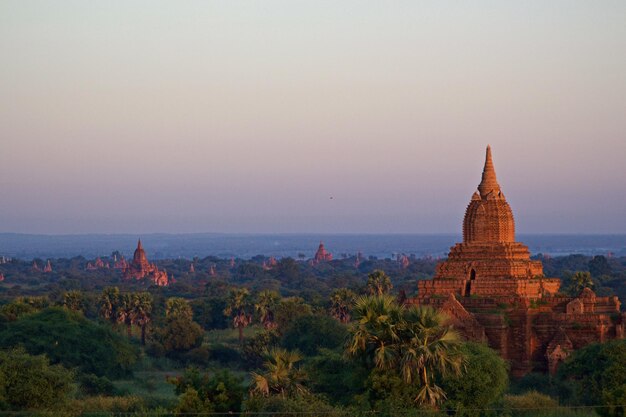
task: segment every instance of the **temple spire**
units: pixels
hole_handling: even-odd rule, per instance
[[[496,194],[500,192],[500,187],[497,181],[494,167],[492,159],[491,149],[488,144],[486,151],[486,157],[481,182],[478,187],[480,194],[481,198],[486,198],[489,193],[493,192]]]
[[[141,240],[139,237],[138,242],[137,249],[139,250],[143,250],[142,243],[141,244]]]

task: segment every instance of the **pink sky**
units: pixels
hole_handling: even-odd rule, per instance
[[[4,0],[0,5],[0,232],[59,233],[107,232],[382,232],[430,233],[459,231],[463,212],[480,178],[486,144],[491,143],[499,181],[513,209],[520,233],[626,233],[626,3],[622,1],[432,2],[315,1],[211,2],[113,1],[109,2]]]

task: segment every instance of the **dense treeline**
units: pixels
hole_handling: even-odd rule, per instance
[[[432,276],[435,260],[411,260],[407,269],[394,260],[367,259],[355,266],[355,259],[344,259],[314,266],[306,262],[284,259],[269,267],[262,256],[248,261],[210,258],[193,260],[195,272],[190,272],[191,260],[165,261],[162,265],[177,281],[169,287],[148,286],[142,282],[125,282],[114,269],[84,271],[85,259],[53,260],[53,273],[32,272],[32,263],[13,261],[0,267],[6,279],[0,286],[3,303],[0,308],[0,410],[52,410],[73,415],[95,411],[184,413],[281,413],[314,411],[334,415],[437,415],[539,415],[538,408],[549,415],[623,415],[626,398],[626,341],[617,341],[580,350],[563,364],[554,378],[534,373],[520,380],[509,380],[507,364],[487,346],[464,342],[444,316],[431,309],[404,306],[401,300],[414,294],[415,280]],[[603,294],[622,294],[626,259],[572,256],[561,258],[542,257],[547,275],[563,277],[563,292],[573,294],[588,286]],[[595,411],[558,408],[559,404],[570,407],[603,405]]]

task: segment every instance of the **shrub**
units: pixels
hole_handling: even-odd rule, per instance
[[[520,395],[505,395],[503,403],[504,408],[512,417],[530,417],[546,415],[559,415],[553,413],[558,412],[558,401],[546,395],[539,393],[536,391],[531,391]]]
[[[443,380],[443,388],[447,395],[448,399],[445,403],[443,408],[454,410],[458,416],[477,416],[481,413],[472,410],[480,408],[486,408],[500,400],[508,385],[508,376],[506,363],[497,353],[485,345],[474,343],[467,343],[463,346],[462,351],[467,361],[464,371],[459,377],[451,375]]]
[[[5,329],[0,335],[0,346],[6,348],[17,346],[23,346],[30,354],[46,354],[52,363],[59,363],[69,368],[76,367],[83,372],[99,376],[116,377],[129,375],[131,366],[137,359],[137,351],[124,338],[113,331],[108,326],[96,324],[84,318],[82,314],[58,307],[45,309],[40,312],[25,316],[17,321],[7,324]]]
[[[87,396],[94,396],[98,395],[111,396],[117,393],[113,384],[108,378],[104,377],[99,377],[95,375],[91,374],[82,374],[78,380],[81,393]]]
[[[335,349],[343,346],[348,334],[346,326],[334,319],[326,315],[315,315],[311,316],[302,316],[297,318],[286,327],[280,345],[289,350],[298,350],[308,356],[317,354],[319,349],[323,348],[330,349]]]
[[[33,356],[20,349],[6,351],[0,351],[0,405],[4,408],[19,410],[30,409],[48,409],[65,402],[70,392],[73,373],[60,365],[50,365],[47,358],[43,355]]]

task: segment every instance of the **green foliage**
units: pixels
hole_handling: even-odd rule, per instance
[[[80,391],[83,395],[90,396],[102,395],[107,396],[113,396],[116,392],[115,387],[109,379],[105,377],[99,377],[95,375],[91,374],[82,374],[78,379]]]
[[[175,387],[176,394],[185,396],[192,389],[196,396],[203,404],[211,404],[211,408],[216,412],[226,413],[231,412],[240,412],[244,393],[243,380],[226,370],[221,371],[211,375],[207,373],[202,373],[196,368],[188,368],[181,377],[168,379]],[[194,394],[190,394],[186,401],[193,399]]]
[[[562,414],[554,414],[558,407],[558,401],[544,394],[542,394],[536,391],[531,391],[520,395],[505,395],[503,401],[503,406],[507,413],[512,417],[531,417],[547,415],[548,416],[556,416]]]
[[[74,290],[66,292],[63,296],[63,305],[64,307],[73,311],[82,312],[84,309],[84,305],[83,294],[81,291]]]
[[[63,411],[69,416],[79,416],[83,415],[108,417],[114,415],[138,415],[144,408],[144,402],[137,396],[110,397],[102,396],[92,396],[70,401],[67,405],[63,407]],[[58,413],[59,417],[65,414]]]
[[[259,293],[257,301],[254,306],[256,312],[259,320],[266,330],[270,330],[276,327],[276,324],[274,319],[275,315],[275,310],[280,301],[280,295],[274,291],[264,290]]]
[[[575,352],[558,368],[558,378],[562,381],[571,381],[574,386],[574,401],[587,405],[600,405],[605,406],[597,411],[604,416],[624,416],[626,400],[626,340],[615,340],[602,344],[594,343]]]
[[[300,395],[302,396],[289,397],[285,398],[276,396],[266,397],[262,397],[258,396],[249,398],[245,404],[245,410],[250,413],[259,414],[262,416],[283,417],[293,417],[298,413],[305,415],[317,415],[329,417],[347,417],[353,415],[345,410],[331,406],[325,401],[317,396],[309,395]],[[313,412],[319,414],[310,414]]]
[[[275,317],[278,332],[280,333],[286,329],[290,323],[300,317],[310,315],[312,314],[311,306],[305,303],[303,299],[298,297],[290,297],[288,298],[283,298],[276,308]]]
[[[588,265],[590,273],[593,277],[599,277],[605,275],[611,275],[612,269],[605,256],[597,255],[592,258],[589,262]]]
[[[586,271],[577,271],[570,277],[569,282],[565,290],[568,294],[572,296],[576,296],[585,288],[589,288],[593,289],[594,283],[590,273]]]
[[[303,384],[307,377],[305,371],[299,367],[299,363],[302,359],[301,355],[297,352],[288,351],[283,349],[276,348],[269,351],[264,364],[262,373],[251,372],[252,381],[250,390],[252,395],[271,396],[277,395],[283,398],[294,397],[309,393]]]
[[[313,315],[309,316],[301,316],[292,321],[284,331],[281,341],[281,346],[289,350],[298,350],[308,356],[312,356],[318,353],[320,348],[333,349],[339,348],[344,345],[348,335],[347,327],[327,315]]]
[[[310,384],[312,391],[324,395],[330,399],[332,403],[338,403],[343,405],[347,405],[351,403],[356,395],[362,394],[365,389],[365,385],[364,381],[368,379],[369,374],[369,370],[359,362],[349,360],[343,355],[334,351],[325,349],[321,349],[316,357],[310,359],[306,364],[305,369],[308,375]]]
[[[179,353],[188,351],[201,345],[204,333],[201,327],[196,323],[186,318],[173,316],[167,319],[166,323],[163,327],[155,331],[153,337],[154,341],[162,346],[166,354]]]
[[[356,294],[351,290],[344,288],[340,288],[333,292],[330,298],[330,314],[342,323],[347,324],[351,319],[352,310],[356,299]]]
[[[239,342],[243,343],[243,328],[247,327],[252,321],[252,314],[251,312],[253,307],[251,303],[249,291],[245,288],[232,288],[229,294],[226,307],[224,310],[224,315],[232,318],[233,327],[237,329],[239,334]]]
[[[466,359],[466,365],[461,375],[450,375],[443,380],[442,386],[448,398],[444,404],[444,408],[455,411],[456,416],[480,416],[479,412],[471,411],[472,409],[487,408],[498,402],[506,390],[508,385],[507,364],[497,353],[485,345],[476,343],[465,343],[461,349]]]
[[[387,412],[391,417],[397,413],[400,414],[406,410],[414,409],[416,405],[415,400],[419,392],[419,387],[414,384],[407,384],[397,372],[392,369],[386,370],[378,369],[374,369],[369,375],[365,381],[365,389],[367,404],[361,404],[367,406],[370,410],[375,411]]]
[[[193,388],[188,388],[181,396],[174,412],[176,416],[182,416],[194,414],[210,413],[214,411],[212,404],[208,399],[201,398],[198,392]]]
[[[228,327],[228,321],[223,312],[226,307],[226,302],[225,298],[211,297],[209,298],[204,298],[195,300],[190,303],[193,311],[193,319],[206,330],[219,329],[224,329]]]
[[[71,390],[72,372],[59,365],[50,365],[48,359],[43,355],[31,356],[22,349],[14,349],[6,351],[0,351],[0,407],[4,409],[22,410],[29,409],[49,409],[65,402]]]
[[[193,318],[193,312],[191,307],[185,298],[173,297],[166,300],[166,308],[165,312],[168,319],[179,319],[187,321],[191,321]]]
[[[416,404],[434,406],[441,403],[447,397],[437,381],[448,374],[459,374],[463,363],[463,358],[460,348],[460,337],[449,325],[445,316],[430,307],[420,307],[399,305],[391,296],[377,296],[361,297],[356,301],[355,312],[356,325],[351,329],[351,338],[346,351],[352,356],[363,358],[371,366],[382,371],[392,371],[401,376],[406,384],[416,383],[419,388],[415,400]]]
[[[247,338],[241,346],[241,356],[245,363],[247,369],[253,369],[260,368],[268,351],[278,342],[278,337],[275,331],[264,331],[252,337]]]
[[[381,296],[388,293],[393,287],[390,278],[386,275],[384,271],[380,270],[376,270],[368,275],[367,287],[370,295],[376,295]]]
[[[91,373],[99,376],[116,377],[130,373],[131,365],[137,360],[137,352],[129,343],[108,327],[96,324],[84,318],[82,314],[65,309],[56,307],[47,309],[24,317],[17,321],[8,324],[0,334],[0,346],[7,348],[15,346],[22,346],[31,354],[46,354],[50,359],[52,363],[60,363],[67,367],[76,367],[86,373]]]

